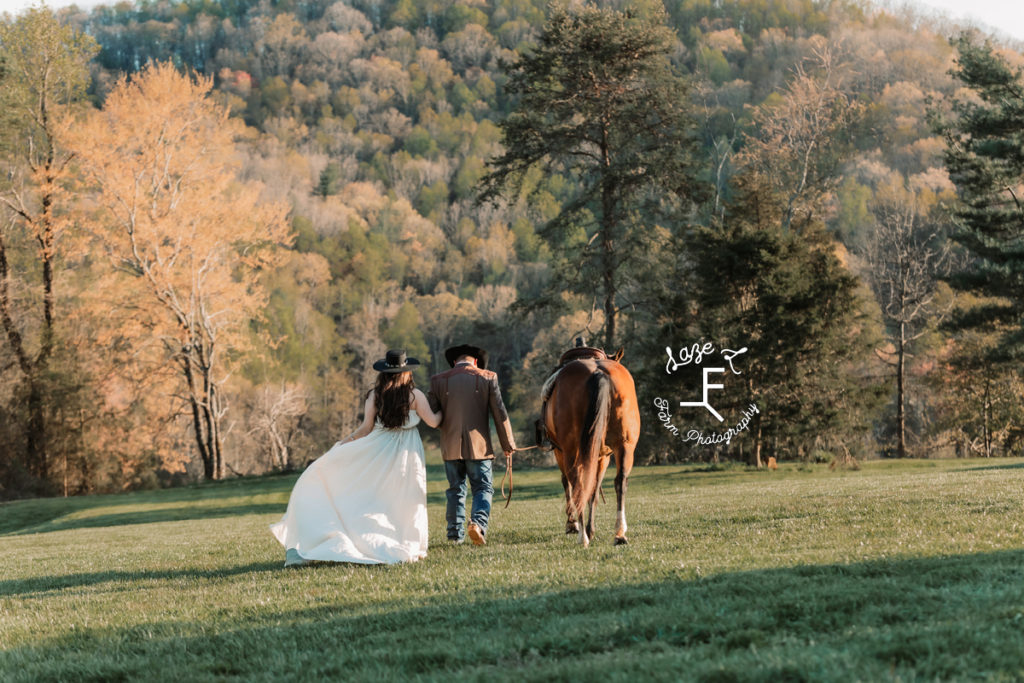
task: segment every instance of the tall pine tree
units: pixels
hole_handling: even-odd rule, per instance
[[[955,41],[959,54],[953,74],[975,97],[956,97],[951,101],[953,117],[938,124],[946,140],[945,162],[960,199],[954,211],[955,226],[954,240],[967,249],[974,258],[950,281],[955,288],[981,297],[979,304],[960,312],[957,321],[962,328],[1005,329],[992,357],[996,359],[1018,358],[1024,350],[1024,79],[1021,68],[1012,68],[988,42],[979,45],[967,34]]]
[[[638,6],[619,11],[587,5],[554,5],[536,48],[511,67],[506,90],[516,98],[513,112],[501,124],[506,152],[492,163],[490,174],[484,180],[483,198],[495,198],[511,188],[517,196],[531,179],[529,171],[538,167],[547,179],[560,175],[573,177],[579,190],[565,199],[557,216],[540,231],[565,260],[555,266],[554,290],[595,296],[605,315],[604,345],[611,349],[617,341],[618,312],[640,269],[633,266],[659,247],[655,242],[660,231],[650,229],[660,211],[686,204],[694,192],[694,120],[689,108],[688,82],[675,72],[669,58],[678,43],[673,32],[665,26],[665,10]]]

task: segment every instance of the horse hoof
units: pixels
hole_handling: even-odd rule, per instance
[[[614,545],[617,546],[624,545],[628,544],[628,539],[625,537],[615,537],[614,541]]]

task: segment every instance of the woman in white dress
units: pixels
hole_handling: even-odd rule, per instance
[[[442,415],[432,411],[425,395],[413,384],[412,369],[420,363],[399,350],[391,350],[373,366],[379,373],[376,384],[366,401],[363,424],[351,435],[336,444],[308,467],[294,485],[284,517],[270,529],[286,549],[285,567],[301,565],[311,560],[370,564],[415,561],[427,555],[426,474],[423,445],[416,427],[421,419],[432,428],[440,425]]]

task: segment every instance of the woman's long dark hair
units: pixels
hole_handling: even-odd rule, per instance
[[[377,418],[384,428],[397,428],[404,425],[408,417],[414,384],[411,372],[389,373],[381,372],[378,376],[374,390],[374,400],[376,408]]]

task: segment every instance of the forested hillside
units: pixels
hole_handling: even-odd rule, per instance
[[[521,57],[541,53],[555,17],[568,17],[562,45],[579,36],[581,55],[601,43],[571,18],[585,6],[558,7],[536,0],[166,1],[58,11],[59,30],[45,27],[46,9],[5,21],[3,31],[4,163],[0,301],[6,320],[0,351],[0,498],[35,492],[82,493],[299,467],[354,428],[374,363],[391,346],[425,362],[417,382],[445,366],[443,348],[469,340],[489,350],[522,444],[532,444],[541,383],[576,335],[625,352],[624,362],[637,377],[646,431],[637,456],[646,462],[691,459],[850,459],[877,455],[1004,454],[1019,451],[1021,382],[1015,364],[991,360],[1007,323],[968,327],[962,312],[982,296],[947,284],[950,274],[972,269],[976,256],[953,236],[958,193],[947,169],[945,130],[972,99],[963,78],[952,75],[960,49],[956,27],[860,2],[737,0],[640,0],[600,5],[639,31],[669,30],[658,50],[678,94],[673,148],[687,151],[677,173],[646,184],[621,211],[623,227],[601,257],[597,210],[585,197],[592,171],[559,157],[541,158],[508,182],[493,175],[531,84],[522,82]],[[699,343],[748,350],[737,365],[744,379],[721,393],[720,409],[761,408],[749,433],[713,447],[682,443],[659,422],[655,399],[696,391],[666,373],[666,351]],[[17,37],[32,34],[69,53],[67,84],[51,93],[64,128],[9,104],[31,100]],[[145,202],[154,236],[148,258],[122,210],[152,166],[116,165],[111,158],[142,159],[152,155],[211,167],[183,200],[155,174]],[[219,256],[176,276],[165,255],[192,223],[190,249]],[[168,149],[159,123],[194,120],[203,109],[199,137]],[[1014,70],[1024,63],[1019,51],[996,42],[993,51]],[[200,287],[194,273],[217,271],[220,284]]]

